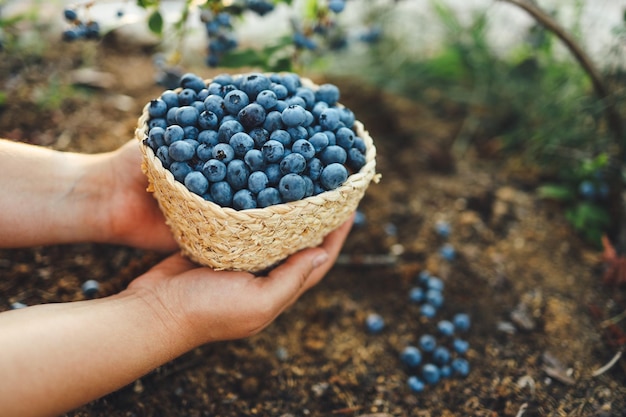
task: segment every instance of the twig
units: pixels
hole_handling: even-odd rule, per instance
[[[625,318],[626,318],[626,310],[621,313],[615,316],[605,320],[600,323],[600,327],[605,328],[618,323]]]
[[[522,417],[526,410],[527,410],[529,404],[525,403],[521,405],[516,415],[516,417]]]
[[[590,58],[585,52],[567,32],[549,15],[537,6],[529,1],[523,0],[500,0],[517,6],[528,13],[540,24],[553,33],[563,42],[591,79],[594,89],[601,100],[605,101],[607,118],[610,126],[618,142],[618,146],[622,147],[623,129],[620,116],[613,99],[612,99],[608,88],[604,82],[600,73]]]
[[[607,364],[593,372],[592,375],[594,377],[600,376],[611,368],[618,362],[621,357],[623,352],[620,349],[614,356]]]

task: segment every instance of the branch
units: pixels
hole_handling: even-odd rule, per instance
[[[623,133],[623,129],[620,116],[608,88],[604,82],[600,73],[590,58],[585,52],[567,32],[549,15],[530,1],[522,0],[499,0],[518,6],[529,14],[540,24],[553,33],[563,42],[591,79],[595,91],[598,97],[606,103],[606,112],[610,128],[616,137],[618,142],[618,146],[622,147]]]

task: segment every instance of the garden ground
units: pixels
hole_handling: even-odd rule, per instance
[[[464,120],[452,103],[436,111],[348,79],[325,79],[341,87],[343,103],[352,109],[370,132],[378,149],[379,184],[371,185],[360,207],[367,221],[353,228],[338,264],[322,282],[260,334],[248,339],[203,346],[161,367],[127,387],[66,414],[70,417],[235,416],[621,416],[626,415],[626,363],[622,357],[605,372],[597,372],[624,348],[623,321],[611,326],[606,320],[625,310],[625,290],[604,285],[601,249],[587,245],[572,232],[558,207],[537,198],[533,191],[538,179],[536,173],[515,157],[504,160],[480,158],[471,148],[463,153],[451,151]],[[93,153],[114,149],[132,138],[137,118],[144,104],[163,90],[153,82],[154,69],[150,52],[123,49],[105,42],[99,46],[67,45],[51,48],[41,60],[7,55],[0,63],[0,82],[9,99],[0,109],[0,131],[3,137],[58,149]],[[117,292],[160,259],[157,254],[123,247],[87,244],[0,251],[0,310],[9,309],[12,302],[31,304],[82,300],[81,283],[90,278],[102,282],[101,297]],[[425,333],[435,333],[435,321],[421,318],[418,305],[409,302],[408,293],[423,269],[445,280],[445,302],[436,319],[450,318],[459,311],[471,314],[472,327],[465,337],[470,343],[468,358],[472,369],[467,379],[449,378],[421,393],[410,393],[406,381],[411,372],[399,361],[399,351]],[[383,317],[387,325],[379,335],[366,332],[364,318],[373,311]],[[444,243],[451,243],[457,252],[454,261],[443,260],[438,251]],[[439,219],[450,223],[452,234],[446,239],[436,233],[435,224]],[[194,71],[207,78],[213,74],[204,67]],[[75,72],[85,66],[99,72]]]

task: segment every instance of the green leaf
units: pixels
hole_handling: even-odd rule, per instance
[[[537,191],[540,198],[547,199],[551,199],[561,201],[569,201],[574,199],[576,194],[571,188],[562,185],[552,184],[547,184],[542,186],[538,187]]]
[[[148,19],[148,25],[150,30],[154,33],[160,35],[162,34],[163,28],[164,23],[163,18],[159,10],[158,9],[153,11],[150,15]]]

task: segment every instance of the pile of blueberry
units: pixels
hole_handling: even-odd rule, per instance
[[[461,336],[470,329],[470,316],[464,313],[458,313],[450,320],[443,319],[436,322],[436,330],[432,333],[424,333],[419,339],[416,345],[406,345],[400,353],[400,360],[406,368],[409,375],[407,382],[408,388],[414,392],[422,392],[427,385],[434,385],[444,378],[457,377],[465,377],[469,374],[470,368],[469,363],[465,356],[469,348],[469,343]],[[417,278],[418,283],[409,292],[409,302],[420,304],[420,314],[429,319],[433,319],[442,306],[444,301],[443,293],[444,285],[442,280],[426,271],[422,271]],[[371,313],[366,318],[366,329],[373,334],[382,332],[385,326],[383,317],[376,313]]]
[[[64,30],[62,34],[62,40],[69,42],[81,39],[100,39],[100,26],[98,22],[90,19],[82,19],[79,15],[77,9],[73,8],[65,8],[63,12],[64,18],[70,25],[70,27]]]
[[[197,75],[190,73],[181,76],[179,89],[166,91],[147,105],[149,117],[147,137],[144,143],[151,147],[165,168],[190,191],[221,206],[239,210],[257,208],[298,200],[334,189],[343,184],[351,173],[357,172],[366,164],[366,143],[354,130],[355,116],[351,110],[338,104],[341,92],[334,84],[323,84],[314,89],[303,85],[301,78],[294,73],[268,74],[254,73],[233,76],[226,74],[219,75],[207,83]]]

